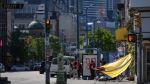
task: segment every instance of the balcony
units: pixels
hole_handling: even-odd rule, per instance
[[[118,7],[118,10],[122,10],[120,9],[124,8],[124,0],[118,0],[118,5],[117,3]]]

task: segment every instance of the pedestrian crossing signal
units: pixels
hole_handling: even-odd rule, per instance
[[[137,35],[135,34],[128,34],[128,42],[137,42]]]

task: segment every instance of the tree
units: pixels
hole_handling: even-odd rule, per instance
[[[45,38],[40,38],[42,37],[36,38],[31,37],[33,36],[28,36],[28,34],[26,33],[20,32],[20,30],[15,30],[17,31],[12,32],[10,37],[10,41],[8,45],[10,54],[12,54],[13,59],[12,59],[15,65],[17,62],[17,58],[19,58],[20,62],[18,63],[22,63],[29,62],[29,60],[37,61],[39,62],[44,60],[45,58]],[[60,48],[61,48],[59,44],[59,41],[57,36],[50,35],[49,37],[50,41],[50,51],[53,51],[54,54],[56,54],[60,52]],[[26,44],[26,38],[29,37],[30,41],[30,43],[28,44]]]
[[[12,32],[11,31],[10,41],[8,45],[9,46],[9,50],[8,50],[12,56],[14,58],[12,60],[14,64],[19,63],[19,61],[24,62],[25,60],[25,54],[24,50],[25,44],[24,43],[24,39],[27,35],[27,33],[20,32],[20,30],[16,30]]]
[[[50,50],[54,53],[52,54],[57,55],[59,53],[60,53],[61,46],[60,46],[58,37],[56,36],[51,35],[49,36],[50,40]]]
[[[39,61],[37,62],[44,60],[45,58],[45,38],[34,38],[30,36],[31,37],[29,37],[31,42],[30,43],[29,45],[26,45],[26,53],[28,53],[28,57],[27,55],[26,60],[29,59],[27,60],[31,60],[31,59],[35,61]],[[49,37],[50,45],[50,51],[51,51],[55,54],[59,53],[60,52],[60,48],[59,41],[57,36],[50,35]],[[33,49],[33,51],[30,50]]]
[[[95,48],[100,48],[104,51],[114,51],[116,47],[114,46],[116,46],[115,37],[110,31],[102,28],[99,29],[98,27],[95,31]],[[88,34],[89,41],[89,45],[88,48],[93,48],[94,40],[94,35],[93,31],[90,31]],[[84,45],[83,44],[84,40],[85,42],[86,36],[82,37],[80,40],[80,44]]]
[[[135,61],[134,57],[135,59],[134,55],[135,57],[135,43],[126,42],[127,46],[127,48],[128,52],[132,55],[133,61],[132,59],[131,66],[132,66],[130,70],[131,70],[131,75],[134,76],[135,72],[134,68],[135,70],[135,63],[136,65]],[[128,34],[134,33],[134,26],[133,22],[135,9],[131,9],[129,10],[130,18],[128,22],[127,21],[126,27],[128,31]]]

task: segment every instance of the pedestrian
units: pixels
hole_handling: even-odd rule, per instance
[[[95,76],[94,69],[96,66],[94,61],[92,60],[90,64],[90,67],[89,67],[91,74],[91,79],[93,80]]]
[[[73,79],[75,79],[77,75],[77,68],[76,70],[77,63],[76,59],[75,59],[72,65],[73,67]]]
[[[101,66],[102,66],[106,64],[106,62],[103,57],[100,62]]]
[[[77,67],[76,65],[78,75],[78,79],[80,79],[80,75],[82,70],[81,64],[78,58],[77,63]]]

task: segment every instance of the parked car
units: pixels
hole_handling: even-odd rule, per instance
[[[45,70],[45,62],[41,62],[40,69],[39,67],[39,72],[40,74],[44,74]]]
[[[30,68],[26,66],[22,65],[13,65],[11,68],[12,71],[26,71],[30,70]]]
[[[35,70],[39,70],[41,63],[35,63],[33,69]]]
[[[5,67],[1,62],[0,65],[0,72],[5,72]]]

